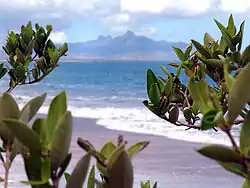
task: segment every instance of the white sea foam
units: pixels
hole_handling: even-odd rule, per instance
[[[227,136],[220,131],[216,132],[213,130],[204,131],[190,130],[185,131],[185,127],[178,127],[172,124],[161,119],[144,107],[130,108],[108,107],[102,108],[82,107],[84,108],[74,106],[76,103],[69,100],[69,108],[75,117],[89,118],[93,118],[97,119],[97,124],[109,129],[125,131],[139,133],[155,135],[168,137],[169,138],[187,141],[193,142],[210,143],[214,143],[229,144],[230,142]],[[38,113],[47,114],[48,110],[48,101],[39,111]],[[21,108],[29,98],[27,97],[20,97]],[[236,137],[238,137],[239,132],[237,129],[233,132]],[[184,121],[183,114],[180,114],[180,120]],[[49,96],[49,101],[51,98]]]

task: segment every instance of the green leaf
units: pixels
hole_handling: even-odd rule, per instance
[[[160,66],[160,67],[165,74],[166,74],[170,77],[172,77],[172,76],[168,70],[163,66]],[[179,66],[178,65],[178,67],[179,67]]]
[[[244,65],[250,62],[250,45],[248,45],[242,53],[241,57],[241,61],[240,59],[241,62],[241,65]]]
[[[41,150],[40,140],[38,136],[29,126],[22,122],[17,120],[11,119],[3,119],[3,121],[11,131],[23,144],[24,145],[29,148],[30,152],[40,152]]]
[[[47,94],[45,93],[40,96],[36,97],[31,100],[22,108],[21,113],[21,120],[22,120],[26,123],[28,123],[36,114],[44,102]]]
[[[223,60],[215,59],[206,59],[208,60],[203,60],[202,62],[209,67],[219,68],[223,68],[224,61]]]
[[[235,163],[231,162],[218,162],[222,167],[228,171],[240,176],[247,178],[248,177],[247,170],[242,164]]]
[[[161,80],[157,79],[157,81],[160,92],[161,94],[164,90],[164,86],[165,87]]]
[[[93,165],[90,171],[88,179],[87,188],[95,188],[95,166]]]
[[[250,188],[250,181],[246,178],[243,183],[242,188]]]
[[[176,72],[175,79],[175,81],[177,77],[178,78],[181,72],[183,66],[181,65],[183,64],[180,64]]]
[[[179,67],[179,64],[175,63],[168,63],[169,66],[178,67]]]
[[[23,146],[18,139],[15,138],[13,144],[11,153],[10,157],[10,161],[13,162],[16,156],[22,152],[23,148]]]
[[[65,113],[67,109],[67,102],[66,91],[59,93],[52,101],[49,108],[48,116],[47,121],[46,134],[48,138],[48,141],[51,143],[55,128]]]
[[[59,49],[60,54],[61,56],[66,55],[64,54],[68,51],[68,47],[67,43],[64,43]]]
[[[166,82],[164,90],[167,98],[168,97],[171,95],[173,88],[173,78],[171,77],[169,77]]]
[[[232,52],[231,60],[236,63],[240,64],[241,60],[241,53],[237,51],[233,53]]]
[[[172,47],[174,51],[178,57],[181,62],[184,62],[186,59],[184,54],[181,49],[178,48],[173,46],[174,47]]]
[[[158,82],[156,77],[152,70],[150,69],[148,69],[147,72],[147,90],[148,96],[149,96],[151,85]]]
[[[116,159],[112,165],[108,169],[110,176],[110,178],[108,182],[108,187],[111,188],[132,188],[133,186],[133,167],[130,158],[128,154],[125,150],[122,150],[118,155],[116,158]],[[122,184],[120,183],[123,182]]]
[[[204,44],[205,48],[209,48],[210,47],[211,48],[214,41],[215,43],[215,40],[206,32],[204,36],[204,40],[203,38],[204,42]]]
[[[198,42],[194,40],[191,40],[196,49],[201,53],[201,55],[208,59],[212,57],[211,56],[209,52]]]
[[[91,155],[88,153],[79,160],[74,169],[72,173],[67,181],[67,183],[66,188],[82,188],[84,182],[86,178],[88,171],[90,160]]]
[[[3,78],[4,75],[8,72],[7,68],[4,68],[0,70],[0,79]]]
[[[41,144],[42,149],[43,149],[47,150],[48,148],[48,143],[45,130],[44,129],[46,125],[46,119],[42,118],[37,118],[33,123],[32,128],[36,133],[39,136]]]
[[[19,119],[20,115],[19,108],[14,98],[9,94],[8,93],[4,93],[0,99],[0,112],[1,116],[6,117],[4,118],[8,118]]]
[[[215,19],[214,20],[216,23],[221,32],[224,39],[228,46],[232,52],[236,51],[236,49],[232,42],[232,39],[229,33],[225,27],[219,22]]]
[[[71,141],[72,133],[72,117],[71,112],[67,111],[61,119],[55,129],[53,133],[52,143],[51,147],[51,151],[50,155],[51,157],[51,161],[52,169],[57,169],[62,163],[65,159],[67,157]]]
[[[190,43],[187,47],[184,53],[185,60],[187,60],[189,58],[191,50],[192,50],[192,43]]]
[[[49,179],[51,176],[50,159],[48,158],[44,158],[43,161],[41,171],[41,178],[44,183],[46,183]]]
[[[26,71],[23,65],[20,65],[16,67],[15,70],[15,75],[16,75],[19,82],[22,82],[25,77]]]
[[[220,124],[224,119],[223,118],[223,112],[221,111],[219,111],[215,109],[211,109],[206,113],[205,113],[202,119],[201,128],[201,130],[206,130],[210,129],[214,127],[218,127]]]
[[[114,150],[116,149],[116,146],[112,143],[114,142],[109,141],[111,142],[108,142],[103,146],[101,150],[101,154],[107,159],[109,159],[109,158]]]
[[[200,154],[211,159],[222,162],[230,162],[239,163],[241,159],[241,155],[232,149],[228,147],[220,145],[216,145],[214,144],[212,145],[206,146],[201,148],[197,150]]]
[[[232,86],[232,89],[230,94],[228,98],[228,123],[231,124],[237,117],[240,114],[246,103],[250,101],[250,86],[249,84],[245,84],[250,80],[250,64],[247,64],[241,71],[237,76]]]
[[[159,105],[161,97],[161,94],[159,89],[157,83],[155,83],[151,85],[149,93],[149,98],[152,103],[157,106]]]
[[[235,80],[235,79],[230,73],[229,75],[228,68],[228,61],[226,60],[224,64],[224,76],[227,88],[229,92],[230,93],[231,93],[233,84]]]
[[[239,44],[237,48],[239,52],[241,50],[243,37],[244,29],[245,21],[243,21],[240,26],[240,30],[238,34],[236,35],[240,36]]]
[[[36,185],[42,185],[48,182],[48,181],[51,176],[50,162],[49,158],[44,158],[42,163],[41,170],[41,181],[23,181],[21,182],[25,184]]]
[[[128,148],[128,154],[131,159],[135,154],[136,154],[141,151],[148,146],[150,142],[148,141],[142,141],[144,142],[139,142],[133,145]]]
[[[157,188],[157,182],[155,182],[155,185],[154,183],[153,188]]]
[[[61,177],[64,173],[68,166],[71,160],[72,156],[71,152],[70,154],[68,154],[64,161],[62,163],[59,170],[57,177],[61,178]]]
[[[232,38],[235,34],[235,29],[234,20],[232,15],[231,13],[228,21],[228,29],[227,27],[228,32]]]
[[[25,61],[25,55],[21,52],[19,48],[16,48],[16,53],[19,63],[22,63],[22,65]]]
[[[190,121],[193,117],[193,114],[191,109],[189,108],[188,108],[184,110],[183,113],[184,116],[186,120]]]
[[[33,49],[34,47],[35,41],[33,40],[31,40],[28,45],[26,49],[25,47],[25,54],[27,55],[28,54],[32,54]],[[26,69],[28,67],[27,65]]]
[[[240,152],[245,156],[249,156],[250,154],[250,136],[249,138],[250,132],[250,112],[248,112],[245,118],[245,120],[240,132]]]
[[[210,109],[208,105],[209,96],[208,95],[208,86],[205,80],[201,80],[198,82],[191,78],[189,81],[188,88],[189,88],[192,99],[194,100],[199,107],[199,110],[204,114]]]
[[[66,172],[65,171],[64,176],[66,180],[67,182],[70,177],[70,174]]]

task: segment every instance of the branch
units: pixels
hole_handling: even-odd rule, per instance
[[[236,120],[231,124],[234,125],[238,125],[244,123],[244,119],[240,119],[242,120]]]
[[[48,74],[54,70],[58,65],[56,65],[47,72],[37,79],[36,79],[32,81],[21,83],[17,84],[20,85],[27,85],[36,83],[40,81],[45,78]]]
[[[191,129],[195,129],[200,130],[200,126],[199,125],[187,124],[177,121],[178,122],[172,122],[168,119],[170,118],[168,118],[164,115],[165,116],[161,116],[161,118],[167,121],[172,123],[173,124],[177,126],[182,126],[187,127],[187,130]]]
[[[224,131],[228,136],[232,144],[232,145],[237,152],[239,152],[239,149],[231,133],[230,129],[225,129]]]

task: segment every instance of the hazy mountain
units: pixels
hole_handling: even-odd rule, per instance
[[[187,44],[182,42],[176,43],[167,42],[163,40],[157,41],[151,39],[144,36],[139,36],[130,31],[128,31],[120,36],[115,37],[109,36],[100,36],[95,40],[85,42],[73,43],[68,43],[69,50],[66,57],[63,57],[64,60],[76,60],[78,61],[83,60],[87,61],[88,60],[167,60],[165,61],[173,60],[177,60],[177,57],[173,51],[171,46],[175,46],[185,50]],[[6,55],[1,48],[0,53],[0,59],[6,59]]]
[[[176,60],[177,58],[175,54],[173,53],[172,46],[175,46],[180,48],[185,49],[187,45],[186,43],[174,43],[163,41],[155,41],[149,38],[142,36],[136,36],[132,31],[128,31],[120,36],[115,37],[107,36],[100,36],[95,40],[89,41],[82,43],[69,43],[69,50],[67,59],[104,59],[127,60]]]

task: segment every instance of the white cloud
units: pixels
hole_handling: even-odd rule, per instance
[[[224,11],[236,12],[238,13],[245,12],[250,9],[250,1],[248,0],[221,0],[221,9]]]
[[[155,29],[157,28],[150,27],[148,28],[140,28],[139,31],[136,31],[135,34],[145,36],[149,36],[155,34],[157,30]]]
[[[62,43],[67,41],[67,37],[65,33],[63,32],[52,32],[50,36],[50,39],[55,43]]]
[[[165,13],[169,13],[172,15],[196,16],[205,13],[215,9],[222,11],[236,13],[243,13],[248,12],[246,11],[250,9],[250,1],[248,0],[121,0],[121,8],[122,10],[136,13],[141,12],[145,12],[157,14]]]
[[[120,13],[116,14],[106,17],[105,20],[107,23],[114,24],[125,24],[131,21],[130,15],[126,13]]]
[[[196,15],[203,12],[207,11],[211,6],[212,2],[211,0],[135,0],[121,0],[121,6],[122,10],[126,11],[135,12],[142,12],[159,13],[176,10],[180,11],[184,14]]]

